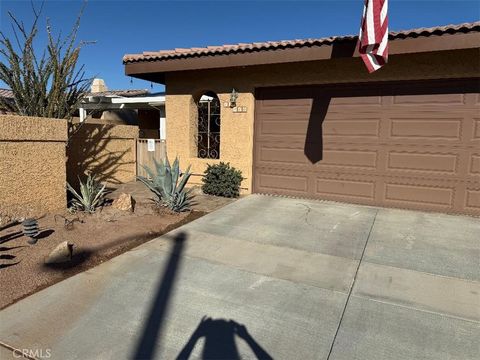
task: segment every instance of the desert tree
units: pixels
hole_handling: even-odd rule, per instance
[[[85,77],[84,65],[78,65],[80,51],[86,42],[77,42],[77,36],[83,11],[85,7],[84,3],[69,33],[63,37],[61,32],[54,36],[50,20],[47,18],[47,43],[43,46],[36,46],[35,41],[38,34],[39,22],[43,8],[43,1],[38,10],[31,1],[33,16],[33,22],[29,28],[12,13],[8,12],[11,22],[12,34],[9,38],[4,31],[0,31],[0,79],[13,91],[13,101],[8,101],[0,98],[0,104],[7,110],[21,115],[67,119],[71,119],[78,107],[80,101],[89,88],[92,79]]]

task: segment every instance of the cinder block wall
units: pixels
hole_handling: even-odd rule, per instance
[[[66,172],[66,157],[65,146],[67,139],[67,120],[52,119],[11,115],[0,115],[0,217],[38,216],[44,213],[66,208],[66,192],[65,188]]]
[[[67,165],[67,178],[70,184],[74,186],[78,185],[78,176],[83,178],[86,173],[90,172],[96,175],[98,180],[109,185],[114,185],[134,180],[136,173],[136,156],[135,151],[136,141],[138,137],[138,126],[91,123],[87,122],[78,127],[75,131],[69,142],[67,149],[68,160]]]

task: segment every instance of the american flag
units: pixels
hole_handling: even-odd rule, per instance
[[[377,70],[384,65],[385,65],[388,59],[388,0],[365,0],[359,36],[359,52],[369,72],[371,73]]]

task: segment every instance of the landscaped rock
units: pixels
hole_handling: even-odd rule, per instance
[[[55,247],[50,254],[46,257],[45,262],[47,264],[62,263],[71,261],[74,251],[74,244],[71,243],[67,241],[64,241]]]
[[[134,206],[135,202],[133,198],[130,194],[124,193],[122,193],[118,198],[113,201],[112,206],[114,208],[124,211],[129,211],[133,212],[134,210]]]

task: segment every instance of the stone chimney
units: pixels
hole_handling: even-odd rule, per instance
[[[99,78],[95,78],[92,83],[91,88],[91,92],[94,93],[109,91],[106,85],[104,80]]]

